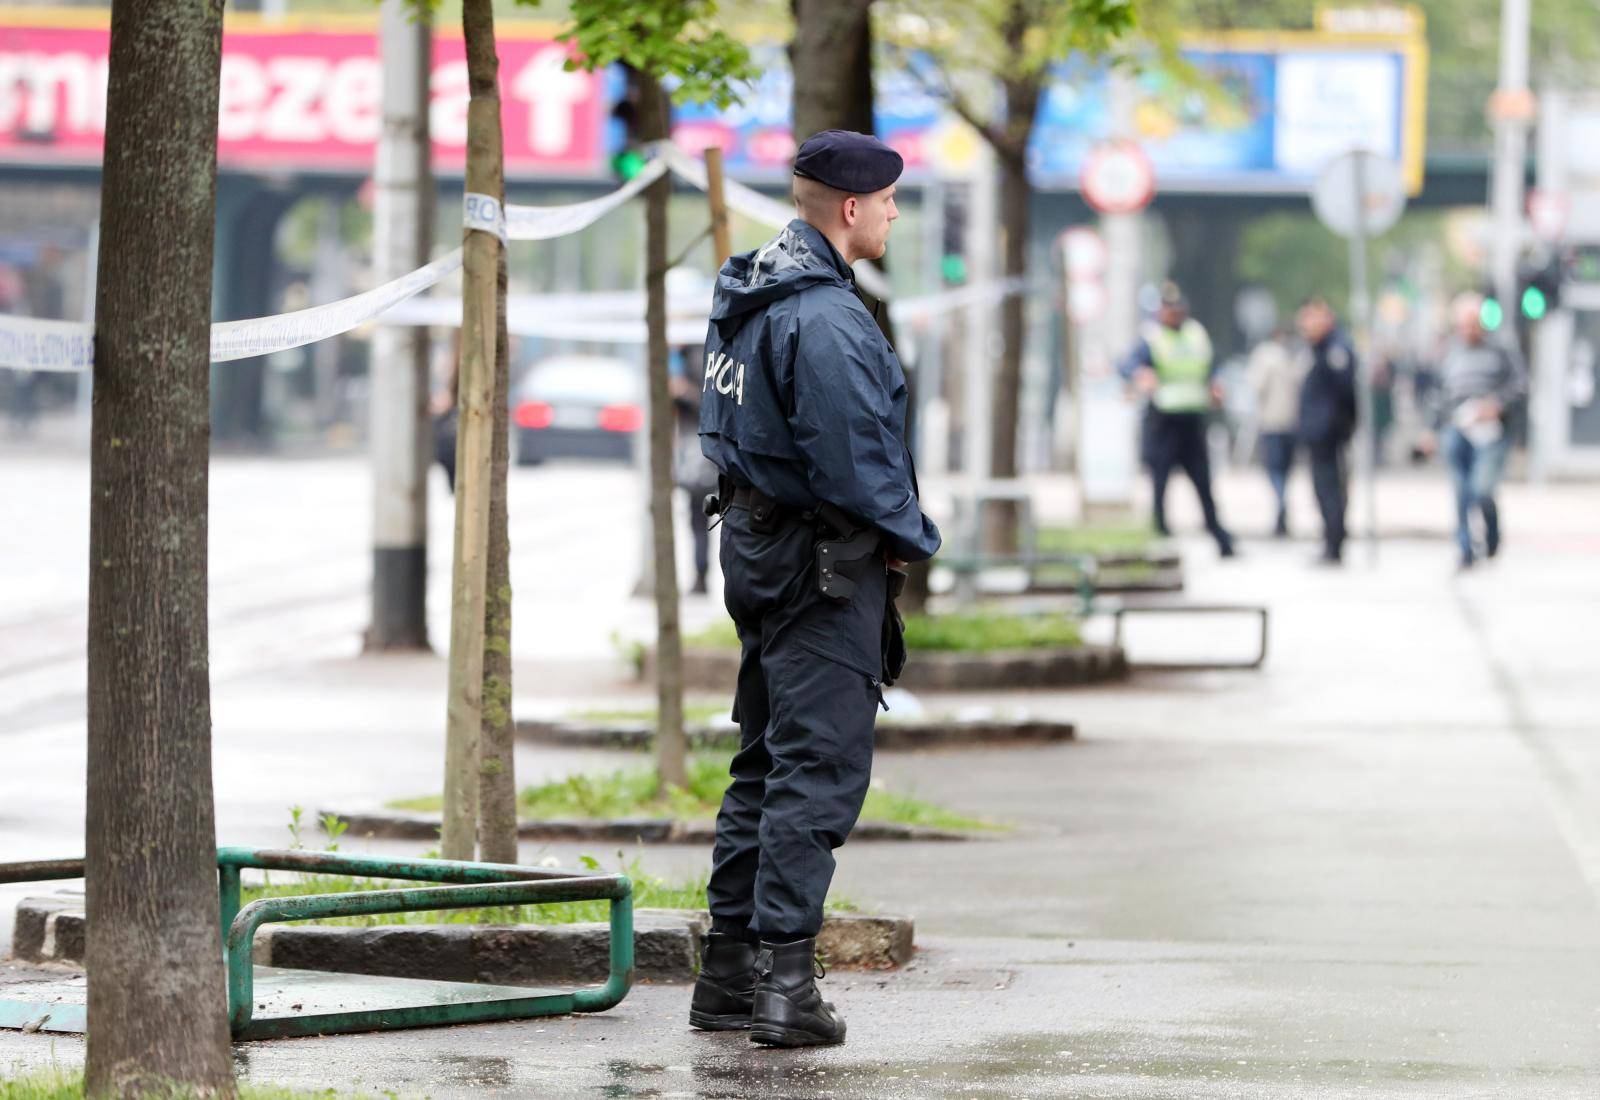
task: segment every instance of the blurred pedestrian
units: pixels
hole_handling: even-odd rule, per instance
[[[443,387],[434,393],[430,402],[435,460],[441,467],[447,480],[447,487],[453,496],[455,489],[456,457],[458,426],[458,395],[461,357],[461,343],[460,328],[455,328],[452,333],[448,363],[446,367]]]
[[[1354,433],[1357,417],[1356,380],[1357,361],[1352,347],[1338,327],[1335,313],[1325,298],[1314,295],[1304,301],[1297,313],[1297,326],[1305,342],[1302,367],[1304,375],[1300,396],[1298,424],[1300,442],[1306,449],[1316,498],[1323,523],[1323,547],[1320,564],[1340,565],[1346,536],[1347,474],[1348,445]]]
[[[706,594],[709,568],[709,520],[703,509],[705,498],[716,491],[718,477],[716,468],[702,451],[699,436],[699,424],[702,399],[701,376],[704,353],[703,345],[674,348],[675,367],[669,383],[675,414],[674,481],[688,496],[688,517],[693,549],[694,582],[690,592],[694,594]]]
[[[1187,302],[1178,285],[1170,282],[1164,284],[1156,317],[1141,328],[1139,342],[1118,368],[1147,400],[1144,421],[1144,456],[1152,477],[1154,525],[1162,536],[1170,534],[1165,515],[1165,489],[1173,468],[1182,468],[1196,489],[1207,531],[1213,536],[1223,557],[1232,557],[1235,552],[1232,537],[1222,525],[1213,499],[1206,433],[1209,412],[1220,400],[1211,341],[1204,327],[1189,315]]]
[[[1286,333],[1279,331],[1262,340],[1250,353],[1247,368],[1249,382],[1256,399],[1257,427],[1264,465],[1276,499],[1277,507],[1274,534],[1281,539],[1289,534],[1286,492],[1294,455],[1300,394],[1304,373],[1302,361],[1292,354],[1287,344]]]
[[[1429,434],[1422,443],[1426,452],[1441,449],[1455,489],[1459,559],[1461,569],[1472,568],[1477,556],[1472,526],[1473,512],[1481,513],[1483,525],[1483,553],[1491,559],[1497,555],[1503,538],[1495,494],[1509,450],[1507,422],[1526,391],[1525,366],[1513,350],[1488,339],[1481,322],[1483,298],[1470,292],[1457,297],[1451,307],[1453,336],[1440,362],[1435,397],[1434,423],[1439,435]]]

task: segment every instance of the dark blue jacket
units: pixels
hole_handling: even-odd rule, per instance
[[[1342,333],[1335,330],[1305,350],[1311,361],[1301,389],[1299,416],[1299,438],[1310,446],[1341,445],[1349,441],[1354,432],[1357,420],[1356,357],[1353,349]]]
[[[884,533],[890,554],[907,561],[929,559],[940,546],[940,533],[919,507],[910,455],[904,442],[907,389],[900,363],[855,291],[852,270],[821,232],[798,218],[760,249],[731,257],[718,274],[706,343],[700,427],[702,451],[721,471],[784,505],[806,510],[823,500]]]

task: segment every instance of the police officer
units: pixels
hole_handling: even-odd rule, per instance
[[[1162,536],[1170,534],[1165,517],[1166,484],[1174,467],[1181,467],[1195,486],[1207,530],[1214,537],[1223,558],[1235,555],[1232,537],[1221,524],[1213,498],[1206,437],[1207,417],[1216,400],[1213,379],[1215,371],[1211,342],[1203,326],[1189,316],[1187,301],[1175,283],[1167,282],[1162,288],[1156,319],[1142,327],[1139,342],[1118,369],[1147,399],[1144,423],[1144,456],[1152,477],[1154,524]]]
[[[1345,518],[1347,495],[1347,446],[1354,433],[1357,418],[1356,359],[1351,345],[1339,330],[1333,309],[1322,296],[1311,296],[1297,310],[1296,323],[1306,345],[1302,351],[1304,379],[1300,394],[1298,434],[1308,456],[1314,490],[1323,522],[1324,542],[1319,564],[1336,565],[1342,563],[1342,549],[1346,537]]]
[[[882,256],[895,217],[894,187],[903,158],[870,135],[825,130],[801,144],[793,167],[797,218],[761,248],[730,258],[718,275],[705,351],[700,428],[703,452],[723,474],[711,510],[721,513],[725,603],[739,633],[741,652],[734,711],[741,732],[717,826],[708,897],[712,921],[691,1006],[691,1024],[710,1030],[750,1029],[751,1041],[780,1048],[843,1042],[846,1023],[819,994],[814,977],[815,943],[839,848],[858,817],[869,783],[876,709],[903,656],[891,599],[899,565],[933,556],[941,535],[919,506],[912,461],[903,439],[907,391],[902,369],[855,286],[851,263]]]

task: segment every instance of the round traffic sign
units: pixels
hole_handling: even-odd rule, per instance
[[[1080,183],[1084,198],[1092,208],[1103,214],[1128,214],[1141,210],[1151,201],[1155,192],[1155,173],[1149,158],[1135,141],[1120,139],[1102,142],[1092,148],[1083,166]]]
[[[1318,217],[1328,228],[1345,237],[1355,236],[1358,230],[1368,237],[1383,234],[1397,222],[1406,204],[1405,186],[1399,166],[1390,160],[1365,150],[1352,150],[1332,160],[1319,175],[1312,194],[1313,209]]]

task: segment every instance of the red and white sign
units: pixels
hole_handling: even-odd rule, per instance
[[[1149,158],[1135,141],[1114,140],[1097,144],[1086,158],[1080,180],[1083,196],[1092,208],[1103,214],[1125,214],[1137,212],[1149,204],[1155,193],[1155,173]]]
[[[376,33],[370,29],[275,29],[258,21],[230,20],[224,30],[219,106],[219,163],[228,167],[371,171],[380,125],[381,70]],[[49,15],[30,16],[27,25],[0,24],[0,162],[98,164],[103,146],[109,37],[105,27],[48,24]],[[500,28],[499,49],[506,168],[509,173],[587,174],[601,171],[605,109],[601,75],[563,69],[571,49],[541,34],[519,33],[514,26]],[[437,168],[458,171],[464,165],[468,92],[464,44],[459,35],[435,35],[430,122]]]
[[[1527,209],[1530,225],[1535,236],[1548,243],[1557,243],[1563,238],[1571,211],[1571,198],[1566,192],[1543,189],[1531,189],[1527,196]]]

